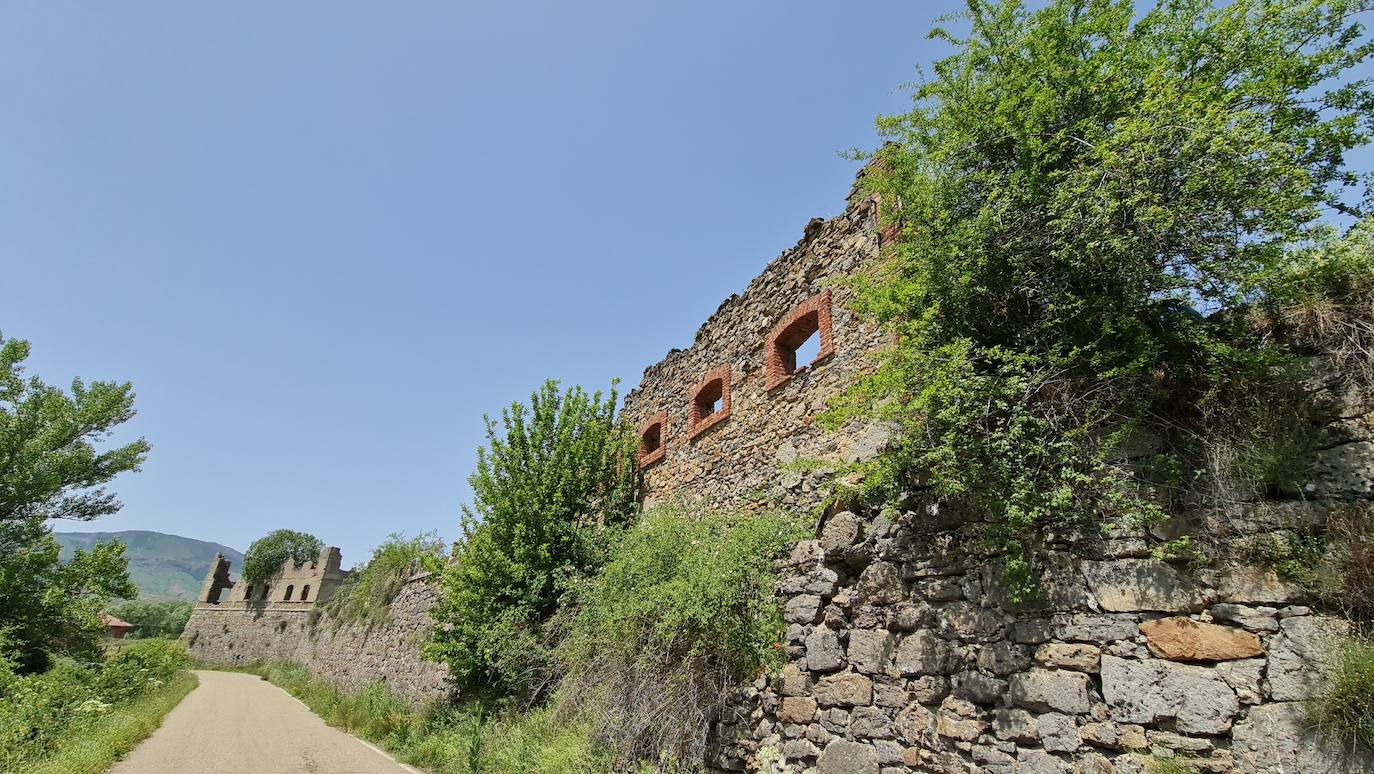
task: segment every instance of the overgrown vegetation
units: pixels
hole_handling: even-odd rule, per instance
[[[914,87],[913,110],[878,121],[890,142],[875,154],[863,184],[880,198],[880,220],[898,233],[878,268],[856,282],[859,306],[898,336],[877,370],[829,412],[832,425],[862,414],[900,428],[891,452],[867,467],[862,485],[842,497],[887,500],[926,484],[939,497],[968,501],[991,519],[987,540],[1004,554],[1014,599],[1033,595],[1037,550],[1046,525],[1070,520],[1098,524],[1162,518],[1171,509],[1292,493],[1310,448],[1301,351],[1274,334],[1278,325],[1302,328],[1310,345],[1344,342],[1346,365],[1368,357],[1367,225],[1340,240],[1322,218],[1327,212],[1362,214],[1347,194],[1360,180],[1344,166],[1345,152],[1368,141],[1374,94],[1348,72],[1372,53],[1354,16],[1369,7],[1363,0],[1273,2],[1242,0],[1218,8],[1209,0],[1166,0],[1142,12],[1129,0],[1055,0],[1033,13],[1015,0],[970,0],[963,37],[941,27],[932,34],[957,48]],[[1280,309],[1271,325],[1256,324],[1252,311]]]
[[[99,771],[157,727],[160,719],[195,683],[185,670],[191,662],[183,646],[174,641],[151,639],[129,644],[101,665],[62,661],[43,673],[21,676],[13,671],[13,662],[0,660],[0,769],[7,771],[43,770],[68,772]]]
[[[1320,732],[1350,745],[1361,745],[1374,750],[1374,642],[1358,637],[1345,639],[1324,677],[1322,694],[1308,704],[1308,719]]]
[[[555,723],[551,710],[545,709],[522,713],[513,711],[489,711],[483,703],[472,703],[457,707],[437,704],[413,709],[407,701],[389,692],[384,685],[376,684],[357,694],[348,694],[327,683],[313,680],[304,666],[274,665],[254,670],[298,698],[330,724],[381,745],[403,762],[442,774],[523,774],[534,771],[556,774],[598,774],[611,771],[610,758],[585,729],[565,723]]]
[[[393,533],[374,552],[368,562],[352,571],[325,606],[332,624],[335,628],[349,622],[370,625],[389,621],[391,603],[409,577],[416,572],[437,572],[444,567],[444,544],[433,531],[409,538]]]
[[[286,529],[278,529],[253,542],[244,556],[242,567],[242,578],[251,584],[265,581],[280,571],[286,561],[291,561],[296,569],[303,567],[306,563],[317,559],[324,547],[323,541],[313,535]]]
[[[775,596],[773,562],[780,552],[805,535],[798,521],[772,514],[693,514],[679,508],[665,508],[647,514],[623,538],[606,568],[586,589],[573,631],[560,652],[567,672],[558,700],[564,714],[587,724],[615,751],[619,765],[667,759],[694,766],[703,759],[708,724],[721,713],[732,689],[755,678],[766,666],[778,664],[785,625]]]
[[[170,639],[177,639],[184,629],[194,608],[194,603],[175,601],[152,601],[128,600],[112,606],[107,611],[112,615],[134,626],[125,636],[126,639],[141,639],[159,637]]]
[[[478,450],[477,470],[469,478],[475,499],[471,508],[464,507],[463,534],[453,563],[443,575],[444,596],[433,612],[442,626],[426,652],[447,663],[454,678],[469,692],[536,698],[547,695],[556,677],[552,653],[560,628],[553,622],[561,598],[604,565],[616,535],[636,514],[638,489],[632,432],[616,420],[617,392],[587,394],[580,386],[563,391],[551,380],[532,395],[528,406],[518,402],[503,410],[500,424],[486,417],[487,444]]]

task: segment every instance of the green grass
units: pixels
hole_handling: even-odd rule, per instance
[[[81,729],[63,742],[54,755],[27,768],[20,768],[16,774],[98,774],[128,753],[160,726],[164,716],[182,700],[198,684],[195,675],[184,671],[165,684],[128,704],[118,707],[90,725]]]
[[[1326,673],[1323,693],[1308,704],[1308,721],[1323,734],[1349,744],[1374,749],[1374,641],[1350,637],[1343,645]]]
[[[521,712],[510,709],[494,709],[478,703],[459,705],[432,704],[416,708],[378,683],[358,693],[347,693],[328,683],[312,679],[306,667],[292,664],[276,664],[224,670],[256,674],[296,696],[328,724],[380,745],[402,762],[439,774],[525,774],[534,770],[546,774],[608,774],[611,770],[611,756],[594,741],[586,727],[559,722],[550,708]]]

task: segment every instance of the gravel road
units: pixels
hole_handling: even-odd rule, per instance
[[[413,774],[416,770],[392,761],[386,755],[354,737],[324,724],[315,714],[279,688],[253,675],[198,670],[199,686],[166,716],[161,727],[121,762],[112,767],[109,774],[184,774],[230,772],[249,774]]]

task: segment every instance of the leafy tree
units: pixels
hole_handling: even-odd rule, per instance
[[[0,337],[0,623],[8,633],[5,646],[22,671],[36,671],[46,666],[49,651],[72,655],[93,654],[103,628],[98,614],[112,597],[133,597],[137,593],[128,578],[123,546],[117,542],[97,544],[88,551],[80,551],[65,565],[58,561],[59,548],[45,521],[60,518],[88,520],[117,511],[121,504],[102,487],[121,472],[137,470],[150,447],[141,439],[108,450],[97,449],[114,428],[133,417],[133,391],[128,383],[72,381],[70,394],[24,374],[23,363],[31,352],[28,342]]]
[[[156,601],[128,600],[113,606],[107,611],[112,615],[134,626],[125,636],[129,639],[141,639],[158,637],[172,639],[180,637],[194,608],[194,603],[181,601]]]
[[[464,507],[463,538],[443,579],[444,596],[432,613],[441,624],[427,654],[448,663],[455,678],[471,690],[537,695],[546,688],[550,677],[549,642],[553,632],[549,622],[565,592],[605,563],[613,533],[633,519],[638,509],[638,475],[634,463],[634,435],[615,420],[617,394],[613,384],[608,397],[575,387],[563,392],[552,379],[532,395],[528,406],[517,402],[502,412],[501,426],[486,417],[487,445],[478,449],[477,470],[469,479],[475,498],[472,508]]]
[[[1301,257],[1299,247],[1323,236],[1327,212],[1360,213],[1348,194],[1361,180],[1345,167],[1345,153],[1368,140],[1374,108],[1369,84],[1348,74],[1372,52],[1355,15],[1371,7],[1367,0],[1239,0],[1219,8],[1209,0],[1164,0],[1141,14],[1130,0],[1054,0],[1033,13],[1016,0],[969,0],[965,36],[938,27],[932,34],[957,48],[915,87],[912,111],[878,120],[890,142],[875,154],[864,183],[880,199],[880,220],[897,234],[878,270],[857,282],[862,306],[899,336],[877,373],[862,382],[829,416],[833,423],[860,412],[895,421],[902,429],[894,452],[870,467],[864,493],[888,498],[911,486],[918,469],[940,496],[971,500],[997,522],[989,537],[1008,554],[1008,569],[1022,595],[1029,591],[1034,549],[1045,522],[1073,518],[1151,517],[1211,469],[1207,439],[1253,426],[1268,408],[1284,403],[1285,382],[1274,377],[1296,363],[1288,351],[1247,331],[1241,309],[1263,295],[1267,280]],[[1159,465],[1135,473],[1119,463],[1138,440],[1159,441]]]
[[[49,652],[91,660],[99,660],[99,640],[105,631],[100,614],[112,598],[137,596],[137,590],[128,578],[123,544],[117,541],[96,544],[89,551],[77,550],[68,563],[59,562],[59,545],[42,521],[31,519],[0,522],[0,619],[8,630],[8,644],[22,672],[42,671],[49,662]]]
[[[317,559],[324,547],[323,541],[313,535],[286,529],[280,529],[254,541],[244,557],[242,568],[242,578],[251,583],[261,582],[270,578],[279,571],[289,559],[298,570],[308,562]]]
[[[121,472],[137,470],[151,447],[143,438],[103,452],[95,444],[107,438],[113,429],[134,416],[132,384],[98,381],[88,385],[73,379],[70,395],[33,377],[24,378],[22,364],[31,351],[27,341],[0,337],[0,521],[59,519],[91,520],[118,511],[120,503],[102,487]]]

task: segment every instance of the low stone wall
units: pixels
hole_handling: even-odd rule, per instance
[[[267,603],[198,604],[181,638],[199,662],[217,666],[238,666],[289,661],[307,666],[315,676],[354,692],[379,681],[416,703],[450,696],[446,667],[420,659],[420,649],[436,625],[428,614],[439,593],[426,574],[412,577],[392,603],[389,621],[368,626],[349,622],[336,627],[323,608]]]
[[[1197,772],[1374,772],[1374,756],[1353,754],[1304,730],[1302,704],[1319,686],[1318,672],[1347,623],[1302,606],[1303,593],[1264,569],[1249,567],[1189,573],[1149,556],[1145,534],[1121,534],[1114,540],[1063,540],[1046,554],[1045,602],[1027,609],[1010,605],[1001,590],[1000,563],[974,549],[981,524],[931,507],[859,515],[844,511],[830,518],[819,538],[798,544],[788,561],[782,589],[789,626],[784,645],[789,660],[778,679],[756,683],[721,727],[718,765],[728,769],[831,774],[897,774],[907,772],[1145,772],[1150,758],[1186,757]],[[1257,514],[1243,528],[1259,534],[1267,525]]]

